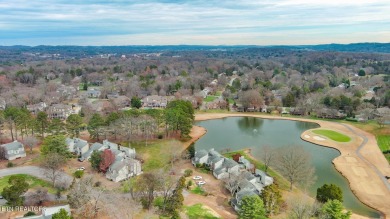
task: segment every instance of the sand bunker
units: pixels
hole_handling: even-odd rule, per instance
[[[308,135],[304,135],[305,138],[310,138],[310,136]]]
[[[317,136],[312,137],[316,140],[321,141],[323,141],[327,139]]]

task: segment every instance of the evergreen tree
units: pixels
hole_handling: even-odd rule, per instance
[[[342,204],[339,200],[330,200],[324,204],[320,210],[323,217],[329,219],[349,219],[351,215],[351,212],[349,211],[344,212],[344,208]]]
[[[95,112],[89,121],[88,126],[88,130],[91,136],[92,137],[98,140],[99,140],[99,128],[103,126],[104,126],[105,122],[101,115]]]
[[[274,183],[270,185],[265,187],[261,194],[261,198],[262,198],[267,215],[275,215],[279,213],[280,208],[283,203],[282,196],[277,184]]]
[[[52,219],[72,219],[72,218],[65,209],[61,208],[63,209],[60,209],[60,211],[52,215]]]
[[[65,136],[61,135],[52,135],[54,136],[49,136],[45,138],[41,147],[41,151],[42,155],[46,155],[52,153],[57,153],[62,156],[65,157],[71,157],[71,155],[67,147],[65,140]]]
[[[92,168],[98,171],[99,171],[100,164],[102,160],[102,155],[101,157],[102,152],[100,151],[94,150],[91,155],[90,159],[89,160],[91,163]]]
[[[138,109],[142,107],[142,104],[141,99],[135,96],[133,96],[131,100],[131,105],[133,108],[137,108]]]
[[[66,121],[66,127],[68,131],[68,133],[70,133],[72,137],[79,137],[79,135],[82,123],[82,117],[80,115],[76,114],[73,114],[69,116]]]
[[[263,219],[267,218],[265,215],[265,211],[263,203],[259,196],[255,195],[251,195],[253,196],[246,196],[241,200],[241,204],[239,214],[239,219]]]
[[[320,202],[324,203],[330,200],[337,200],[341,202],[343,201],[343,193],[340,187],[339,187],[334,184],[324,184],[324,185],[317,189],[316,199]]]
[[[17,175],[13,175],[9,178],[8,182],[8,186],[4,188],[1,194],[7,201],[7,205],[12,206],[23,206],[24,201],[24,197],[22,195],[28,190],[29,186],[30,185],[26,182],[25,177]]]

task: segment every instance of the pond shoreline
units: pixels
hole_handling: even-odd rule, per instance
[[[310,140],[304,137],[306,135],[315,135],[308,130],[301,134],[301,139],[320,146],[330,147],[339,151],[340,155],[332,161],[333,164],[338,172],[347,179],[350,189],[362,203],[380,212],[383,216],[385,218],[390,216],[390,211],[387,207],[386,203],[390,203],[390,193],[386,186],[381,180],[379,176],[371,169],[370,165],[377,164],[384,165],[383,161],[375,162],[371,162],[372,157],[366,157],[366,152],[370,155],[375,152],[377,155],[379,153],[383,158],[387,165],[387,162],[381,153],[378,146],[376,145],[376,141],[372,143],[372,135],[356,128],[352,127],[355,131],[358,130],[360,134],[364,134],[370,141],[367,147],[363,148],[359,148],[359,146],[363,140],[363,139],[342,125],[338,123],[326,121],[321,121],[301,118],[297,118],[263,115],[256,114],[232,113],[204,113],[195,115],[195,121],[200,121],[224,118],[227,117],[254,117],[266,119],[289,120],[316,123],[322,128],[326,128],[339,131],[352,137],[352,141],[343,143],[333,141],[328,139],[324,140],[320,138],[315,139],[311,137]],[[194,142],[206,134],[207,130],[199,131],[204,127],[194,126],[198,134],[192,135],[190,134],[192,138],[187,146]],[[382,171],[384,170],[385,174],[390,173],[390,168],[386,169],[387,166],[381,166],[374,165]],[[357,150],[361,149],[365,149],[362,154],[365,160],[361,159],[357,154]],[[368,218],[354,214],[352,218]]]

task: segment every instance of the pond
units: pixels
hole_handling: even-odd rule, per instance
[[[373,218],[379,218],[380,214],[375,210],[365,205],[359,201],[350,189],[347,181],[335,168],[332,163],[332,160],[341,154],[337,150],[330,148],[320,146],[301,140],[300,135],[306,130],[318,127],[318,125],[313,123],[285,120],[281,120],[263,119],[251,117],[227,117],[227,118],[203,121],[196,122],[196,125],[201,126],[207,129],[207,133],[194,144],[196,149],[208,149],[213,148],[218,151],[229,148],[231,151],[240,150],[246,148],[252,148],[251,152],[254,157],[260,160],[261,148],[266,145],[277,148],[289,146],[301,146],[312,155],[311,162],[315,168],[317,179],[315,183],[308,189],[311,196],[315,197],[316,189],[326,183],[332,183],[337,185],[343,190],[344,206],[355,213]]]

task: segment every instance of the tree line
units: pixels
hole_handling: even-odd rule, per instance
[[[68,135],[71,137],[79,137],[81,131],[86,130],[90,133],[91,138],[99,140],[103,137],[106,138],[120,139],[128,141],[132,140],[171,137],[179,136],[183,138],[188,137],[194,120],[194,110],[190,101],[178,100],[170,102],[165,109],[154,109],[144,110],[134,109],[125,111],[113,112],[105,116],[98,113],[94,113],[87,122],[82,112],[79,114],[72,114],[64,121],[57,119],[49,119],[47,113],[43,112],[39,112],[35,115],[31,114],[26,108],[8,107],[4,110],[0,112],[0,131],[9,131],[9,136],[13,141],[20,138],[23,140],[29,136],[38,136],[43,138],[48,135]]]

